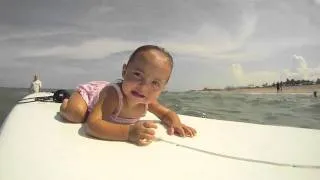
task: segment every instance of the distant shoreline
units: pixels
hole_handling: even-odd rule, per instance
[[[226,89],[212,88],[205,88],[201,90],[190,90],[180,91],[182,92],[205,91],[222,92],[226,92],[245,93],[277,93],[277,91],[276,87],[235,87],[233,88]],[[307,85],[287,86],[283,86],[282,91],[279,91],[279,93],[284,93],[282,94],[291,93],[311,94],[315,91],[317,91],[318,95],[320,95],[320,84],[316,84],[314,85]],[[9,89],[23,89],[27,90],[30,88],[20,87],[0,87],[0,88]],[[45,88],[41,90],[44,91],[48,91],[52,92],[59,89],[53,88]],[[65,89],[67,90],[71,93],[75,90],[73,89]],[[171,91],[165,91],[162,93],[173,92]]]
[[[240,88],[221,89],[214,89],[206,88],[199,91],[216,91],[229,92],[248,93],[277,93],[277,91],[276,87],[256,87],[252,88],[248,87],[238,87]],[[320,92],[320,84],[315,84],[317,85],[308,85],[290,86],[283,86],[282,91],[279,91],[279,93],[312,93],[316,90],[319,94]]]

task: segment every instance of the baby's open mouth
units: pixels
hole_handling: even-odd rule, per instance
[[[140,92],[135,91],[131,91],[132,95],[136,97],[142,98],[146,98],[145,97],[144,95],[139,93]]]

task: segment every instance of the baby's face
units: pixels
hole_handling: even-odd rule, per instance
[[[170,76],[171,72],[171,68],[170,63],[166,56],[162,53],[156,50],[151,50],[147,51],[141,52],[126,66],[124,66],[124,71],[123,76],[124,80],[122,86],[123,91],[128,100],[132,100],[136,103],[149,103],[157,99],[164,88]]]

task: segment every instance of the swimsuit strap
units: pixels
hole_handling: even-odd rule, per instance
[[[147,113],[148,109],[148,103],[146,103],[145,106],[145,115]]]
[[[118,118],[118,116],[120,113],[122,109],[123,105],[123,95],[119,86],[116,84],[111,83],[110,86],[114,87],[116,89],[119,99],[119,104],[116,110],[116,113],[113,115],[114,119]],[[145,107],[145,114],[144,114],[145,116],[148,110],[148,105],[146,102]],[[136,118],[121,118],[124,119],[138,119]]]
[[[114,114],[115,118],[116,116],[117,118],[120,113],[123,105],[123,96],[119,86],[116,84],[111,83],[110,85],[116,89],[119,99],[119,105],[118,105],[116,113]]]

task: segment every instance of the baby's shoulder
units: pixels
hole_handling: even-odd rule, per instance
[[[98,99],[102,99],[110,101],[116,102],[118,101],[118,97],[117,90],[112,86],[108,85],[104,87],[101,91],[99,95],[100,98]]]

